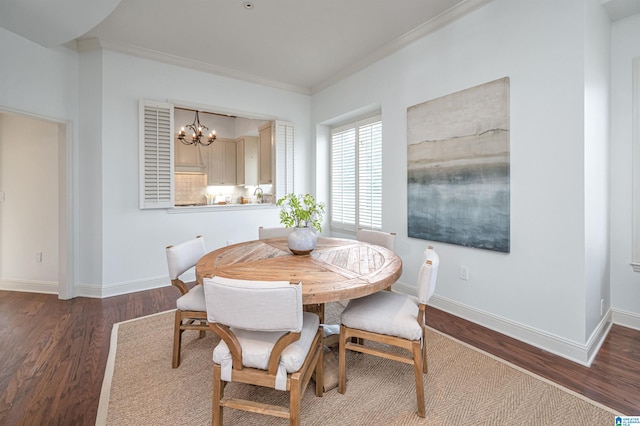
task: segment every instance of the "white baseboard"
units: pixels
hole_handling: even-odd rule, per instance
[[[608,311],[585,345],[530,327],[521,324],[446,298],[435,295],[429,300],[429,305],[449,313],[544,350],[586,366],[590,365],[607,335],[612,323],[612,312]],[[416,287],[399,282],[393,285],[393,290],[416,296]]]
[[[109,297],[157,288],[164,287],[171,284],[168,276],[162,276],[141,280],[108,284],[101,287],[101,298]],[[186,273],[181,276],[182,280],[186,282],[195,280],[195,273]]]
[[[612,309],[613,319],[613,323],[619,325],[637,330],[640,330],[640,315],[638,314],[625,311],[617,309]]]
[[[74,297],[104,298],[141,291],[168,286],[170,285],[170,279],[166,276],[161,276],[142,280],[131,281],[109,284],[103,286],[99,285],[82,283],[76,285]],[[41,281],[11,280],[0,280],[0,290],[40,293],[53,294],[59,294],[59,289],[58,282]],[[183,274],[182,279],[188,281],[195,281],[195,273],[187,273]]]
[[[37,293],[54,294],[58,294],[59,290],[59,286],[58,282],[50,281],[24,280],[0,280],[0,290],[27,292]]]

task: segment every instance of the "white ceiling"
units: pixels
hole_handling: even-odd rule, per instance
[[[106,48],[181,64],[198,69],[309,93],[380,58],[408,42],[490,1],[482,0],[251,0],[254,9],[245,9],[244,4],[247,0],[78,0],[0,0],[0,25],[20,34],[23,12],[40,8],[40,16],[71,17],[77,24],[85,21],[86,8],[71,3],[101,4],[100,11],[106,8],[103,4],[119,2],[95,27],[75,36],[82,46],[94,45],[95,39]],[[23,30],[23,36],[44,45],[45,37]],[[34,19],[31,13],[27,22],[33,27],[44,19]],[[59,32],[71,25],[68,21],[58,27]]]
[[[393,52],[399,48],[493,0],[250,0],[254,9],[245,9],[245,0],[91,0],[0,0],[0,26],[47,47],[76,40],[78,48],[99,44],[106,48],[182,65],[197,69],[306,93],[313,93]],[[640,11],[640,0],[601,0],[613,21]]]

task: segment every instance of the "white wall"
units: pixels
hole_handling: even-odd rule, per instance
[[[632,60],[640,56],[640,14],[621,20],[612,24],[612,63],[611,72],[612,76],[611,95],[612,106],[611,117],[611,135],[612,141],[611,158],[611,270],[612,306],[614,310],[614,317],[618,315],[631,326],[640,329],[640,274],[633,271],[631,266],[632,244],[632,163]]]
[[[78,61],[77,54],[71,50],[63,47],[47,49],[0,27],[0,53],[3,58],[0,62],[0,107],[20,111],[27,111],[32,115],[40,116],[62,121],[74,120],[77,114],[78,94]]]
[[[313,96],[312,125],[322,125],[345,113],[369,105],[382,105],[384,154],[383,153],[384,230],[398,232],[397,251],[403,260],[402,284],[415,287],[421,254],[428,244],[434,244],[442,259],[434,304],[456,311],[499,330],[586,363],[586,337],[594,331],[585,327],[585,249],[585,203],[585,177],[584,148],[585,114],[585,4],[579,0],[558,2],[552,1],[496,0],[479,10],[451,24],[360,72]],[[510,76],[511,216],[511,253],[506,254],[407,238],[406,111],[410,106],[505,76]],[[320,162],[326,163],[325,136],[316,139]],[[463,281],[458,278],[460,264],[469,267],[469,281]],[[594,46],[594,65],[604,60],[601,47]],[[594,142],[596,152],[606,142],[601,131]],[[600,67],[593,80],[601,89],[604,78]],[[594,221],[600,226],[603,212],[600,208]],[[606,240],[606,231],[598,230],[597,238]],[[326,189],[327,182],[319,182],[317,187]],[[595,286],[601,287],[602,276]]]
[[[66,298],[74,296],[72,289],[77,261],[74,249],[74,242],[70,236],[77,228],[76,216],[72,212],[67,216],[66,211],[74,208],[67,205],[77,198],[77,184],[71,181],[65,182],[68,176],[78,176],[77,162],[78,152],[73,140],[78,130],[78,82],[79,74],[77,53],[65,47],[45,48],[0,27],[0,54],[5,60],[0,61],[0,111],[5,111],[57,123],[59,162],[66,165],[59,167],[60,176],[50,176],[51,181],[59,181],[61,218],[59,226],[59,269],[60,297]],[[56,161],[56,156],[48,159],[52,162]],[[67,171],[66,162],[71,164]]]
[[[57,293],[58,289],[58,141],[58,125],[54,123],[12,114],[0,113],[0,189],[5,195],[5,201],[0,203],[0,277],[1,287],[21,290],[50,292]],[[41,263],[36,260],[37,252],[42,253]]]
[[[272,226],[278,225],[278,212],[276,208],[254,210],[250,207],[239,210],[228,209],[212,212],[170,214],[165,210],[138,210],[138,103],[141,98],[163,101],[172,100],[188,103],[264,115],[294,122],[296,134],[295,169],[296,192],[310,191],[312,175],[306,165],[309,154],[309,135],[310,97],[303,95],[220,77],[110,51],[100,51],[100,72],[103,77],[100,81],[93,81],[94,87],[88,90],[101,96],[99,132],[101,139],[99,144],[100,156],[100,182],[93,197],[89,194],[81,203],[80,210],[86,207],[90,211],[95,208],[87,204],[100,205],[102,244],[98,247],[92,246],[96,238],[82,239],[81,246],[89,250],[100,250],[101,277],[95,277],[95,267],[82,276],[91,278],[80,283],[83,292],[105,295],[168,284],[164,247],[202,234],[209,249],[225,245],[229,241],[237,242],[256,238],[259,225]],[[87,51],[80,55],[96,55],[96,51]],[[93,129],[80,130],[87,133]]]
[[[584,35],[585,43],[584,122],[584,186],[585,202],[584,206],[585,224],[585,333],[584,340],[588,340],[601,322],[604,315],[610,308],[610,274],[609,255],[610,251],[609,214],[609,197],[610,101],[611,27],[609,18],[599,0],[590,0],[585,3],[585,22]]]

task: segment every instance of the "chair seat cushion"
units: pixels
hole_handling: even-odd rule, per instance
[[[303,312],[303,324],[300,339],[292,343],[283,350],[276,380],[276,389],[286,390],[286,374],[298,371],[302,366],[308,353],[319,326],[319,319],[316,314]],[[242,348],[243,365],[247,367],[267,370],[272,349],[277,341],[284,333],[280,332],[272,332],[250,331],[242,329],[231,328]],[[225,341],[220,341],[213,352],[213,361],[221,366],[221,375],[223,380],[231,382],[232,360],[231,353]]]
[[[176,305],[177,309],[184,311],[191,311],[206,312],[206,306],[205,302],[204,289],[203,285],[196,285],[191,289],[184,295],[177,299]]]
[[[411,340],[420,340],[422,335],[422,330],[417,320],[419,309],[416,299],[409,296],[389,291],[380,291],[371,295],[349,301],[341,316],[341,323],[347,327],[381,334],[405,338]]]

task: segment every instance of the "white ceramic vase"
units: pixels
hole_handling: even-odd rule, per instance
[[[315,249],[317,241],[317,236],[313,229],[308,227],[295,227],[288,237],[288,246],[291,252],[297,255],[306,255]]]

